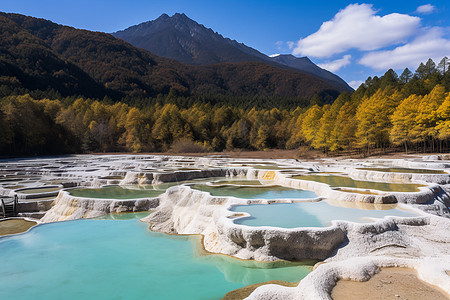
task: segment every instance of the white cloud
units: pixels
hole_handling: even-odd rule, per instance
[[[430,4],[425,4],[427,5],[422,5],[418,7],[417,6],[416,13],[425,14],[430,14],[435,11],[435,6],[434,6]]]
[[[358,80],[356,81],[352,81],[348,82],[348,85],[354,89],[356,90],[363,82],[364,84],[364,81]]]
[[[398,47],[392,50],[371,52],[363,56],[359,62],[361,64],[372,68],[376,70],[386,70],[390,68],[397,69],[401,69],[407,67],[415,69],[421,62],[425,62],[431,57],[437,64],[444,56],[448,56],[450,52],[450,40],[445,38],[443,29],[438,27],[433,28],[425,29],[422,30],[422,34],[408,44]]]
[[[337,59],[333,61],[318,64],[318,66],[329,71],[333,72],[337,71],[343,67],[351,63],[351,55],[344,55],[341,59]]]
[[[293,55],[305,55],[315,57],[330,57],[335,54],[341,53],[353,48],[365,51],[376,50],[388,46],[397,45],[406,42],[408,37],[412,36],[420,25],[420,18],[403,14],[394,13],[383,16],[376,15],[377,11],[374,10],[371,4],[350,4],[345,9],[341,10],[334,16],[332,20],[324,22],[318,31],[302,39],[297,42],[293,51]]]

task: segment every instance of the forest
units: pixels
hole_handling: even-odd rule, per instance
[[[134,102],[138,99],[147,99],[168,96],[187,97],[191,99],[207,97],[207,102],[222,103],[235,99],[233,104],[247,103],[246,98],[254,99],[252,105],[267,108],[271,100],[283,99],[284,107],[297,105],[301,106],[316,94],[326,101],[331,102],[345,89],[335,86],[311,75],[291,69],[285,69],[259,62],[224,63],[202,66],[192,66],[183,64],[177,61],[157,56],[145,50],[137,48],[109,34],[77,29],[56,24],[50,21],[16,14],[0,13],[0,96],[17,95],[29,93],[34,98],[48,97],[52,99],[78,95],[85,98],[102,99],[106,97],[116,101],[126,98]]]
[[[27,155],[126,151],[133,152],[173,151],[184,152],[203,152],[241,149],[254,150],[277,149],[294,149],[304,146],[330,153],[355,152],[367,155],[375,151],[448,151],[450,135],[450,74],[448,67],[450,61],[446,56],[437,65],[431,59],[421,64],[414,73],[406,68],[399,77],[391,68],[381,77],[369,77],[354,93],[342,92],[333,103],[324,104],[316,94],[311,98],[308,105],[265,108],[239,104],[239,98],[222,96],[221,101],[208,101],[208,96],[192,98],[173,93],[150,99],[127,98],[116,102],[108,98],[98,99],[79,97],[64,97],[43,93],[4,96],[0,100],[0,155]],[[277,99],[268,97],[272,102]]]

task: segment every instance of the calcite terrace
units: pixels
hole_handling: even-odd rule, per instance
[[[155,210],[142,221],[150,223],[152,230],[173,234],[203,234],[203,246],[207,251],[225,254],[244,259],[253,259],[262,261],[314,259],[322,261],[297,287],[291,288],[268,285],[258,288],[249,299],[330,299],[330,292],[338,279],[366,280],[384,266],[404,266],[416,269],[421,279],[441,288],[450,294],[450,276],[445,272],[450,270],[450,221],[449,205],[450,176],[446,171],[450,169],[450,162],[443,157],[426,157],[410,156],[404,159],[389,159],[345,160],[325,159],[316,161],[235,159],[227,157],[200,157],[125,155],[105,155],[97,156],[82,155],[76,156],[42,159],[30,159],[0,162],[0,170],[4,177],[1,183],[0,194],[8,196],[18,195],[22,215],[40,217],[40,223],[95,217],[114,212],[142,211]],[[234,205],[264,204],[303,201],[323,201],[326,198],[337,205],[363,208],[369,202],[375,207],[394,202],[418,213],[416,217],[387,217],[362,224],[337,219],[327,227],[282,228],[265,226],[249,226],[238,224],[234,221],[247,215],[229,210]],[[222,177],[256,180],[265,185],[276,185],[312,191],[318,196],[308,199],[244,199],[227,196],[216,196],[193,188],[192,184],[201,180],[213,182]],[[168,184],[164,193],[157,196],[132,199],[104,199],[77,197],[69,193],[72,187],[100,187],[110,185],[119,185],[129,188]],[[384,183],[417,184],[417,190],[412,192],[386,191],[348,186],[331,186],[322,182],[293,178],[297,176],[313,174],[324,176],[342,176],[355,180]],[[56,198],[52,197],[55,192],[48,187],[59,187]],[[425,169],[421,170],[395,170],[395,168]],[[43,187],[42,192],[35,187]]]

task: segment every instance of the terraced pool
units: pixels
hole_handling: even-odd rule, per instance
[[[56,192],[62,189],[62,187],[48,187],[45,186],[41,187],[29,188],[17,191],[18,193],[25,194],[32,194],[45,193]]]
[[[374,171],[383,172],[403,173],[409,173],[428,174],[448,174],[442,170],[419,169],[402,168],[398,167],[396,168],[357,168],[360,170]]]
[[[72,189],[68,190],[70,194],[76,197],[94,198],[101,199],[128,199],[147,198],[156,197],[163,193],[165,190],[142,189],[133,189],[127,188],[120,186],[108,186],[94,189],[88,188],[80,188]]]
[[[314,192],[310,191],[290,188],[279,186],[258,186],[254,187],[248,186],[222,185],[224,186],[214,186],[203,184],[201,185],[193,185],[192,188],[209,193],[213,196],[230,196],[238,198],[247,199],[303,199],[314,198],[318,197]]]
[[[269,226],[286,228],[307,227],[323,227],[330,226],[332,220],[344,220],[353,222],[364,223],[373,222],[375,217],[377,219],[387,216],[393,216],[408,217],[417,216],[417,214],[411,211],[400,209],[394,204],[373,205],[367,204],[364,205],[360,203],[352,206],[348,205],[347,207],[331,205],[334,203],[325,201],[313,202],[285,203],[272,204],[268,205],[263,204],[241,205],[233,206],[231,210],[235,212],[245,212],[251,215],[250,217],[240,218],[234,220],[235,223],[244,225],[255,226]]]
[[[363,181],[355,180],[351,178],[342,176],[330,175],[300,175],[291,177],[294,179],[299,179],[303,180],[314,181],[327,184],[333,187],[346,187],[362,189],[368,189],[391,192],[416,192],[420,190],[418,188],[424,186],[417,184],[410,184],[388,183],[381,182]]]
[[[259,263],[252,261],[244,261],[221,255],[207,255],[196,248],[200,245],[199,237],[192,237],[171,236],[149,231],[148,225],[136,219],[147,214],[126,214],[123,220],[81,220],[47,224],[39,226],[24,234],[0,239],[0,253],[9,259],[3,261],[0,270],[0,299],[34,299],[38,296],[45,299],[219,299],[227,292],[246,285],[271,280],[279,280],[296,282],[305,277],[311,270],[311,264],[297,264],[285,262],[275,263]]]

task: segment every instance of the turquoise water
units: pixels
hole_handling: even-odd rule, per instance
[[[296,282],[305,277],[311,271],[309,266],[283,262],[272,264],[240,260],[221,255],[205,255],[198,249],[199,237],[190,237],[170,236],[149,231],[148,225],[136,219],[146,214],[125,214],[123,220],[81,220],[47,224],[36,227],[26,234],[0,239],[0,252],[3,258],[0,269],[0,299],[94,299],[219,299],[227,292],[246,285],[275,279]]]
[[[245,212],[250,213],[251,217],[236,219],[234,222],[238,224],[253,226],[269,226],[286,228],[305,227],[323,227],[330,226],[332,220],[344,220],[362,223],[373,222],[369,218],[382,218],[385,216],[393,216],[410,217],[418,215],[410,211],[397,209],[395,205],[385,205],[384,209],[362,209],[347,207],[334,206],[325,201],[319,202],[309,202],[282,204],[275,204],[265,205],[261,204],[233,206],[231,210],[237,212]],[[375,208],[375,206],[366,205],[365,208]],[[383,208],[383,205],[377,205],[376,208]]]
[[[259,187],[239,186],[222,186],[200,185],[195,185],[191,187],[201,191],[208,192],[214,196],[230,196],[238,198],[247,199],[299,199],[316,198],[317,196],[314,192],[310,191],[290,188],[279,186],[269,186],[267,187],[263,186]]]
[[[82,188],[72,189],[68,190],[70,194],[77,197],[81,197],[103,199],[133,199],[144,198],[157,197],[165,191],[156,190],[138,189],[131,189],[125,188],[121,186],[108,186],[104,187],[95,189],[89,188]]]

